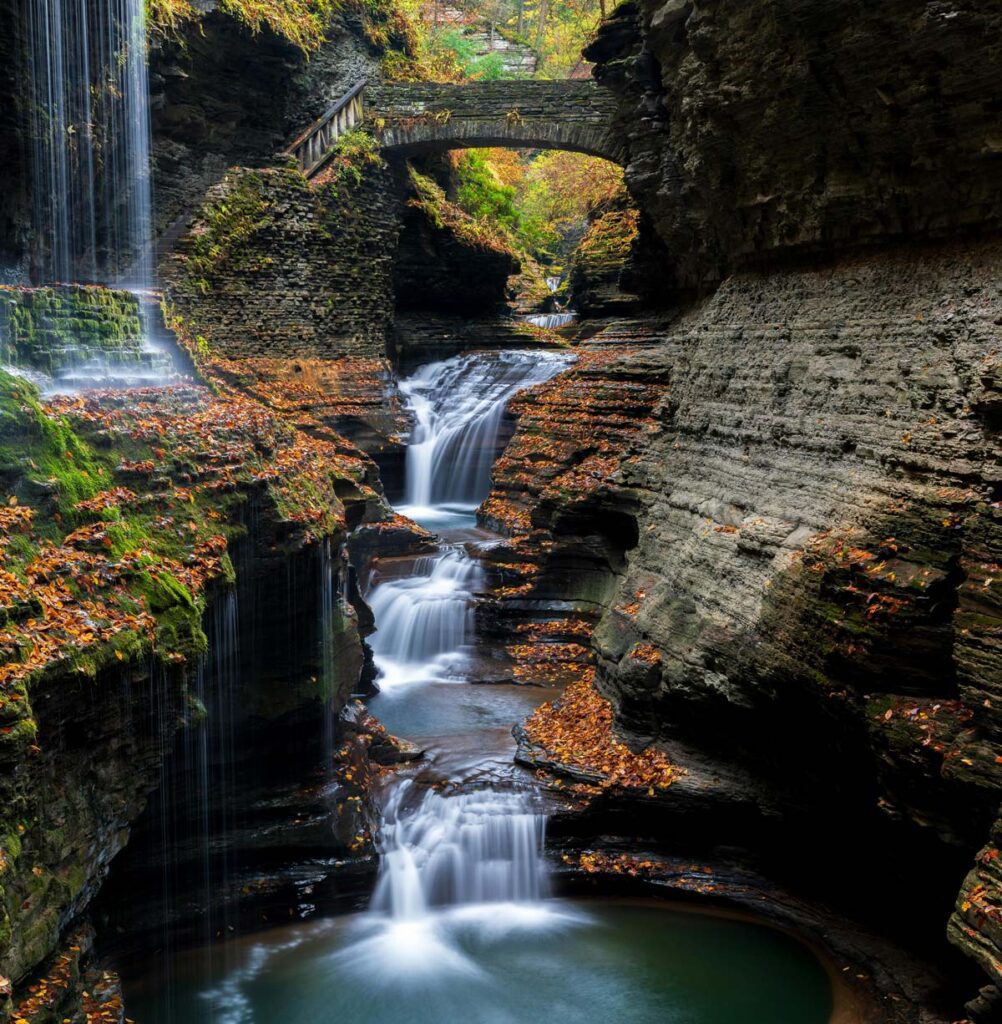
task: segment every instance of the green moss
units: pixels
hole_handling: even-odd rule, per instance
[[[40,406],[37,389],[24,381],[0,370],[0,477],[5,479],[19,503],[40,508],[53,509],[60,518],[47,517],[38,524],[42,531],[54,536],[62,533],[65,526],[83,520],[73,506],[110,485],[111,475],[107,460],[101,458],[75,434],[65,420],[49,416]]]
[[[200,603],[195,607],[174,606],[170,607],[158,614],[155,634],[157,650],[166,655],[168,660],[184,660],[192,665],[208,652],[208,640],[202,628],[202,608]]]
[[[356,128],[347,132],[336,141],[325,169],[327,180],[324,185],[325,198],[340,203],[347,202],[363,183],[367,169],[383,165],[378,144],[369,132],[361,128]]]
[[[252,237],[271,223],[270,205],[265,196],[265,181],[259,172],[232,172],[227,179],[233,186],[222,199],[209,203],[202,208],[198,232],[191,233],[189,246],[183,257],[187,271],[189,289],[204,294],[209,292],[218,273],[224,266],[234,270],[254,270],[253,262],[259,258],[256,250],[247,244]]]
[[[490,219],[475,219],[447,199],[444,190],[432,179],[409,166],[409,177],[415,195],[407,204],[421,210],[436,229],[451,231],[460,241],[474,248],[492,250],[506,254],[518,261],[519,255],[508,232]]]
[[[30,289],[0,287],[0,356],[12,364],[51,373],[94,356],[114,352],[139,353],[143,343],[143,329],[138,298],[127,292],[93,287],[62,286]]]

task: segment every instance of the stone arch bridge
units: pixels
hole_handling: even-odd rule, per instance
[[[564,149],[593,155],[621,163],[624,155],[612,129],[616,103],[611,92],[588,80],[517,80],[449,84],[427,83],[358,83],[285,151],[296,159],[307,178],[322,170],[338,137],[351,128],[363,123],[377,137],[385,154],[411,155],[460,148],[491,147]]]

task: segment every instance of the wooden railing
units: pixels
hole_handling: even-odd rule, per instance
[[[363,93],[366,83],[364,79],[357,83],[327,110],[305,133],[295,140],[284,154],[295,157],[302,173],[308,178],[316,174],[325,164],[335,143],[342,135],[361,122],[363,115]]]

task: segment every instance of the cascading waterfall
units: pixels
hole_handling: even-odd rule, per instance
[[[116,283],[146,290],[152,284],[152,245],[151,150],[145,0],[32,0],[27,5],[28,97],[32,138],[34,228],[40,243],[35,278],[45,282]]]
[[[369,911],[358,923],[359,939],[338,953],[337,960],[352,971],[370,976],[378,970],[387,989],[434,983],[456,976],[477,976],[481,973],[468,939],[474,935],[478,944],[509,941],[513,933],[548,931],[586,921],[585,917],[551,901],[543,852],[546,819],[523,793],[485,789],[445,796],[431,789],[420,793],[408,779],[392,788],[384,805],[380,844],[381,860],[378,880]]]
[[[569,312],[557,312],[553,313],[534,314],[526,317],[527,322],[538,327],[548,329],[554,329],[562,327],[572,322],[576,318],[576,314]]]
[[[153,211],[151,179],[151,129],[147,59],[146,0],[30,0],[25,5],[26,31],[25,109],[29,112],[34,250],[30,276],[37,285],[80,283],[111,285],[141,294],[142,351],[107,352],[90,342],[65,348],[52,380],[42,377],[38,382],[43,390],[72,391],[90,387],[130,387],[162,384],[176,372],[170,344],[158,339],[159,313],[154,310]]]
[[[524,793],[481,789],[446,796],[434,790],[417,791],[407,779],[387,793],[380,833],[380,874],[365,927],[375,932],[344,952],[358,963],[387,962],[398,976],[419,978],[441,973],[476,970],[460,942],[459,933],[475,919],[484,936],[494,927],[504,931],[567,918],[543,902],[548,893],[543,848],[546,821]],[[476,507],[489,493],[492,464],[499,453],[505,403],[518,391],[551,378],[573,359],[563,353],[505,351],[461,356],[425,367],[400,386],[409,398],[416,422],[407,456],[407,511],[435,522],[435,514]],[[377,576],[368,599],[378,627],[372,642],[381,689],[391,691],[401,683],[440,679],[444,667],[454,668],[473,632],[472,598],[482,581],[480,565],[458,544],[445,542],[437,554],[413,560],[410,575]]]
[[[532,809],[526,797],[520,793],[483,790],[446,797],[429,789],[414,809],[408,807],[412,787],[407,780],[392,790],[383,811],[380,873],[371,909],[397,919],[415,919],[441,907],[506,902],[538,902],[548,894],[547,877],[542,851],[546,818]]]
[[[388,690],[402,683],[439,675],[453,663],[471,637],[473,624],[472,599],[481,582],[482,575],[479,564],[458,547],[449,547],[439,554],[422,557],[414,561],[412,575],[380,582],[377,576],[369,602],[379,627],[372,641],[375,663],[381,673],[380,687]]]
[[[489,494],[491,469],[497,456],[506,403],[517,392],[546,381],[568,365],[572,357],[564,353],[511,351],[460,356],[425,366],[400,385],[416,420],[407,451],[405,513],[420,517],[422,510],[455,508],[471,511]]]
[[[406,459],[406,503],[400,510],[431,525],[457,521],[457,511],[473,524],[472,511],[489,494],[491,468],[499,452],[506,404],[516,392],[546,381],[568,365],[573,356],[552,352],[503,351],[459,356],[425,366],[399,386],[409,400],[415,423]],[[371,643],[383,691],[411,682],[440,679],[460,663],[473,631],[472,600],[482,581],[479,564],[458,544],[443,544],[437,554],[413,560],[406,576],[375,577],[368,598],[378,627]]]

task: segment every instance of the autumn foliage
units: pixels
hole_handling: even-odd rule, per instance
[[[10,442],[11,462],[6,468],[8,490],[0,515],[0,747],[33,742],[34,730],[27,687],[41,674],[53,669],[93,674],[109,662],[133,660],[141,650],[152,650],[167,662],[183,662],[198,654],[204,641],[199,624],[206,586],[233,573],[227,558],[228,545],[244,532],[241,509],[256,494],[290,544],[302,545],[345,528],[344,489],[363,496],[368,462],[348,445],[310,436],[258,402],[233,394],[215,395],[206,388],[189,386],[56,398],[43,408],[26,385],[6,376],[0,381],[7,417],[3,440]]]
[[[594,685],[594,669],[587,669],[575,683],[569,685],[559,699],[542,704],[526,721],[525,732],[530,743],[544,750],[548,761],[571,772],[599,776],[602,786],[645,790],[652,796],[670,786],[683,771],[654,747],[636,754],[614,736],[613,713],[609,701],[598,693]]]

